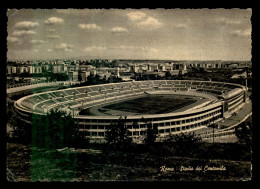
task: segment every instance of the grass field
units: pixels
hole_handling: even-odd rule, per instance
[[[104,112],[111,110],[139,113],[151,114],[155,114],[168,113],[183,107],[191,104],[197,102],[197,98],[183,95],[147,95],[149,96],[139,98],[137,99],[129,100],[109,105],[105,106],[100,109],[103,113]]]

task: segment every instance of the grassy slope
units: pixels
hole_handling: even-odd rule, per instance
[[[146,153],[125,153],[108,151],[107,153],[90,153],[84,152],[78,153],[66,151],[57,153],[53,151],[35,151],[31,152],[27,146],[16,144],[7,144],[7,167],[13,174],[17,181],[87,181],[109,181],[114,180],[135,181],[139,180],[146,181],[157,181],[161,180],[172,181],[184,181],[197,180],[201,181],[220,180],[231,181],[238,180],[248,180],[251,176],[251,162],[247,161],[243,161],[208,159],[188,158],[172,156],[157,156]],[[199,166],[205,167],[206,165],[218,167],[222,166],[226,167],[226,171],[180,171],[180,166],[191,166],[195,168]],[[160,166],[165,166],[169,168],[174,168],[175,172],[160,172]]]

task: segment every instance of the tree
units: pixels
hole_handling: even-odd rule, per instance
[[[124,118],[120,117],[117,123],[112,123],[108,129],[107,129],[105,138],[107,142],[107,144],[112,145],[113,145],[115,149],[116,146],[120,146],[120,147],[128,145],[132,142],[132,138],[129,137],[127,132],[128,132],[127,126],[126,123],[126,117]]]
[[[71,115],[63,111],[56,110],[52,110],[46,115],[33,115],[32,120],[32,145],[36,147],[48,149],[55,149],[67,147],[77,147],[79,142],[85,142],[85,145],[88,141],[80,134],[78,125],[72,117]]]
[[[117,142],[118,133],[118,129],[117,124],[111,123],[109,127],[106,131],[105,140],[106,138],[107,144],[113,144],[114,146],[114,148]]]
[[[31,129],[30,124],[20,119],[20,117],[15,110],[14,106],[13,105],[13,101],[8,98],[7,103],[7,110],[6,115],[8,127],[9,125],[11,129],[12,129],[10,133],[11,133],[12,139],[22,143],[30,143],[31,141]]]
[[[144,138],[144,142],[145,144],[150,145],[154,144],[155,141],[157,137],[158,133],[158,126],[156,125],[152,125],[152,123],[150,122],[148,123],[146,123],[147,130],[146,131],[146,137]]]
[[[197,150],[199,149],[201,142],[202,139],[194,133],[180,133],[182,134],[174,135],[171,134],[166,141],[166,145],[167,144],[173,148],[176,155],[187,155],[192,154]]]
[[[126,116],[125,119],[121,118],[121,120],[120,118],[118,124],[119,132],[118,143],[120,144],[127,145],[131,143],[132,141],[132,137],[131,139],[128,135],[128,131],[126,123]]]
[[[239,143],[247,145],[250,149],[251,148],[252,142],[252,122],[250,121],[246,121],[241,123],[235,128],[235,134],[237,138]]]

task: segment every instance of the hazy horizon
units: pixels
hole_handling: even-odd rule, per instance
[[[92,60],[132,60],[149,61],[219,61],[223,62],[230,61],[230,62],[235,61],[244,61],[251,62],[252,60],[253,59],[245,60],[222,60],[212,59],[206,60],[208,59],[201,60],[197,60],[179,59],[139,59],[121,58],[97,58],[99,57],[93,58],[80,58],[74,57],[76,58],[63,58],[65,59],[59,58],[41,59],[10,59],[6,61],[44,61],[61,60],[77,60],[81,61]]]

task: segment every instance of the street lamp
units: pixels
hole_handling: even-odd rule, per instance
[[[213,129],[213,145],[214,143],[214,129],[217,128],[218,125],[215,123],[214,124],[214,119],[215,117],[213,115],[213,123],[207,126],[210,127]]]

